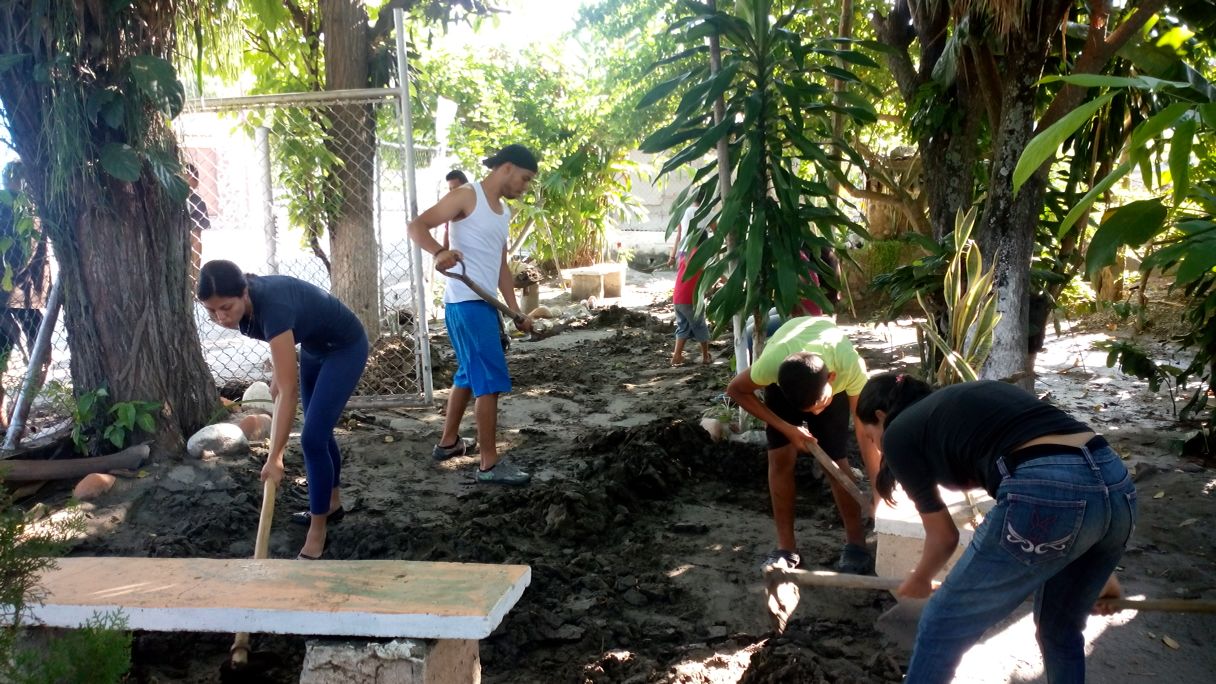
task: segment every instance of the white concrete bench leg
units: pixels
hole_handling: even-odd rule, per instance
[[[300,684],[481,684],[478,640],[449,639],[435,640],[398,639],[386,643],[353,641],[311,641],[307,643]]]

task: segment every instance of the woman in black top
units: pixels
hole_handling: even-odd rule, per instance
[[[309,487],[309,511],[293,514],[292,521],[310,526],[298,559],[317,560],[324,550],[328,522],[336,522],[344,516],[340,495],[341,456],[332,433],[343,409],[361,377],[368,355],[368,342],[364,328],[353,312],[329,293],[309,283],[289,276],[257,276],[245,273],[233,262],[217,260],[206,263],[199,274],[197,297],[217,324],[270,344],[273,373],[271,392],[275,405],[268,458],[260,477],[280,482],[283,475],[283,457],[295,415],[297,397],[302,403],[304,415],[300,439]],[[297,359],[296,344],[301,348]]]
[[[871,438],[883,448],[876,490],[889,503],[897,480],[921,515],[926,534],[922,558],[896,592],[902,597],[925,598],[931,594],[931,582],[958,547],[958,530],[937,489],[984,488],[996,501],[961,558],[925,606],[906,682],[950,682],[961,657],[986,631],[1033,593],[1037,633],[1050,682],[1084,682],[1084,640],[1081,632],[1097,598],[1122,594],[1112,574],[1135,524],[1136,502],[1134,486],[1118,455],[1085,424],[1011,384],[987,381],[958,384],[935,391],[914,377],[889,373],[871,378],[860,395],[857,414]]]

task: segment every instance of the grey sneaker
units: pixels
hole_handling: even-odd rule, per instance
[[[872,572],[874,563],[873,559],[868,550],[864,547],[852,544],[847,544],[843,547],[835,570],[842,573],[863,575]]]
[[[475,477],[478,483],[487,484],[497,484],[517,486],[527,485],[530,481],[531,476],[508,462],[501,460],[488,470],[478,470]]]
[[[801,559],[798,553],[786,550],[778,549],[774,549],[767,554],[762,561],[760,566],[762,571],[771,568],[790,570],[795,569],[801,565]]]
[[[447,447],[436,445],[433,449],[432,456],[435,461],[443,461],[451,458],[470,454],[475,452],[477,448],[477,443],[474,438],[461,437],[452,445]]]

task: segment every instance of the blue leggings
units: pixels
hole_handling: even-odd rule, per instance
[[[304,414],[301,442],[309,490],[309,508],[312,515],[324,515],[329,513],[332,490],[340,485],[341,457],[333,431],[349,398],[355,389],[364,369],[368,355],[368,343],[365,336],[353,343],[321,354],[300,350],[300,394]]]

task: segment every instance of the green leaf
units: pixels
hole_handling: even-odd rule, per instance
[[[123,447],[125,440],[126,432],[123,428],[115,426],[110,426],[105,430],[104,435],[117,449]]]
[[[1130,203],[1109,212],[1094,235],[1086,252],[1086,273],[1090,277],[1100,269],[1114,263],[1119,248],[1126,245],[1138,246],[1147,242],[1163,230],[1168,211],[1158,198]]]
[[[642,109],[650,106],[664,99],[672,92],[683,83],[688,80],[693,72],[689,71],[677,75],[657,84],[646,93],[642,97],[635,106],[636,109]]]
[[[1169,164],[1173,189],[1173,199],[1175,206],[1179,205],[1188,192],[1191,151],[1198,122],[1193,118],[1187,118],[1176,126],[1170,143]]]
[[[120,180],[128,182],[135,182],[140,178],[141,166],[139,156],[130,145],[112,142],[103,145],[99,153],[99,160],[103,169],[110,175]]]
[[[154,176],[159,183],[174,202],[180,204],[184,203],[189,194],[189,186],[181,175],[182,167],[177,159],[159,152],[149,151],[145,155]]]
[[[1028,143],[1019,160],[1013,174],[1013,187],[1015,193],[1042,165],[1055,156],[1061,144],[1115,96],[1113,92],[1081,105],[1038,134]]]
[[[151,413],[143,413],[139,415],[137,422],[140,429],[147,433],[151,433],[155,431],[155,419]]]
[[[12,68],[30,56],[28,53],[9,53],[7,54],[0,54],[0,75]]]
[[[1057,238],[1062,239],[1099,196],[1107,191],[1137,163],[1139,155],[1133,155],[1132,158],[1127,159],[1096,184],[1078,201],[1061,222],[1057,230]]]
[[[184,101],[184,89],[176,75],[176,71],[170,62],[159,57],[148,55],[136,55],[128,59],[128,66],[132,80],[141,94],[159,110],[171,117],[175,117],[181,112]]]
[[[1133,130],[1130,142],[1130,150],[1142,147],[1150,140],[1157,138],[1165,129],[1170,127],[1190,109],[1191,105],[1187,103],[1175,103],[1166,107],[1159,112],[1143,122]]]
[[[1044,84],[1054,82],[1062,82],[1088,88],[1138,88],[1143,89],[1148,87],[1146,83],[1139,78],[1103,75],[1097,74],[1071,74],[1069,75],[1051,75],[1040,79],[1039,83]]]
[[[1175,275],[1175,282],[1180,285],[1188,283],[1210,272],[1216,265],[1216,242],[1208,241],[1202,241],[1190,247],[1178,268]]]

